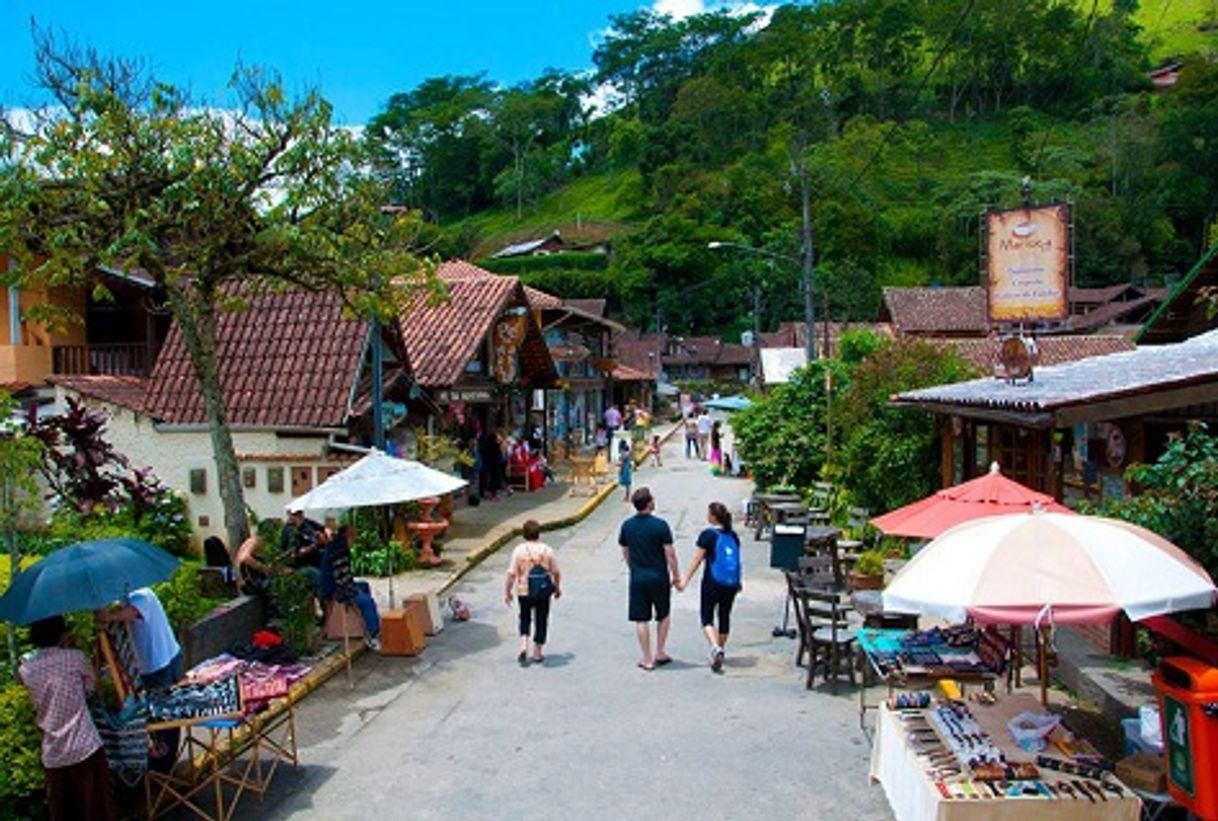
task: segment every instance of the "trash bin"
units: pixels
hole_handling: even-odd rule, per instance
[[[770,559],[770,567],[779,569],[794,571],[798,569],[799,559],[804,553],[806,534],[806,525],[786,524],[776,524],[772,529]]]
[[[1162,719],[1169,791],[1175,800],[1200,818],[1218,821],[1218,668],[1189,657],[1170,657],[1162,660],[1152,680],[1159,694]]]

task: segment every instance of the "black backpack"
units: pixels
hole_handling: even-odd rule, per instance
[[[527,575],[528,599],[542,599],[550,597],[554,591],[553,577],[550,572],[540,563],[536,557],[530,557],[533,563]]]

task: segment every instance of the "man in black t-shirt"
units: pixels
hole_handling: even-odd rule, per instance
[[[638,642],[642,651],[642,658],[637,666],[648,671],[672,661],[664,651],[670,624],[670,595],[672,585],[683,590],[671,529],[666,521],[654,515],[654,499],[647,487],[635,491],[630,499],[637,513],[622,524],[619,537],[623,558],[630,570],[628,619],[635,623]],[[657,622],[655,656],[651,652],[649,622],[654,617]]]

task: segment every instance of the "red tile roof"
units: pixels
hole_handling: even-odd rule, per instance
[[[911,287],[907,288],[887,287],[883,289],[884,307],[881,318],[889,318],[899,334],[946,335],[985,335],[988,330],[987,307],[985,290],[978,286],[960,287]]]
[[[574,308],[588,314],[599,317],[605,317],[607,303],[606,299],[590,298],[587,299],[568,299],[564,300],[564,304],[568,307]]]
[[[250,298],[246,309],[222,313],[217,323],[217,362],[229,424],[268,427],[340,427],[347,421],[349,398],[365,346],[368,327],[366,319],[347,316],[339,293],[295,290],[282,293],[259,294]],[[173,324],[150,379],[145,408],[149,414],[173,423],[204,423],[205,417],[202,396],[179,327]],[[396,335],[387,330],[391,347],[397,346]]]
[[[648,379],[655,379],[658,373],[664,344],[664,337],[659,334],[641,334],[635,331],[629,331],[624,333],[614,334],[613,345],[617,358],[622,365],[638,371],[646,375]]]
[[[150,380],[145,377],[105,375],[53,375],[48,378],[48,382],[78,394],[138,412],[143,413]]]
[[[644,382],[653,381],[655,377],[635,368],[623,364],[619,364],[612,370],[612,378],[617,381],[624,382]]]
[[[403,312],[401,323],[403,336],[417,382],[424,387],[440,387],[452,385],[458,380],[504,310],[512,306],[527,306],[533,303],[517,277],[498,275],[464,261],[450,261],[441,265],[436,272],[447,288],[448,300],[432,305],[422,294]],[[542,385],[555,380],[554,368],[539,330],[531,322],[520,352],[522,368]],[[554,299],[560,309],[561,301],[537,291],[537,295]]]
[[[525,293],[532,307],[539,310],[559,310],[563,308],[564,304],[563,300],[546,292],[540,290],[529,286],[524,286]]]
[[[1118,335],[1099,335],[1091,336],[1060,335],[1036,337],[1036,344],[1039,358],[1038,367],[1044,367],[1072,362],[1095,356],[1101,356],[1134,350],[1135,346],[1126,337]],[[986,374],[993,373],[1000,343],[997,337],[987,338],[963,338],[927,339],[926,341],[953,348],[966,360]]]

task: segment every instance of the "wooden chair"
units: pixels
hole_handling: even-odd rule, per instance
[[[832,557],[827,555],[806,555],[799,558],[798,566],[799,582],[806,589],[832,591],[836,586]]]
[[[528,463],[517,460],[510,460],[508,465],[507,476],[507,484],[509,489],[529,491]]]
[[[855,632],[850,628],[846,615],[849,608],[842,605],[836,593],[798,588],[796,592],[797,598],[797,611],[806,621],[802,631],[808,639],[808,660],[806,688],[812,689],[818,662],[824,664],[824,679],[830,682],[831,692],[836,692],[837,678],[844,666],[851,684],[856,684],[854,668],[853,647],[856,640]]]
[[[808,634],[808,622],[800,594],[802,589],[801,576],[799,571],[783,571],[787,582],[789,600],[794,604],[796,616],[797,637],[798,641],[796,650],[795,663],[797,667],[803,666],[803,660],[810,646],[810,638]]]
[[[860,507],[850,507],[848,512],[847,531],[851,538],[838,539],[838,548],[843,560],[850,562],[857,558],[857,554],[868,547],[866,533],[870,516],[868,508]]]
[[[832,483],[824,482],[814,482],[809,509],[809,518],[813,523],[826,524],[830,521],[835,492],[835,488]]]

